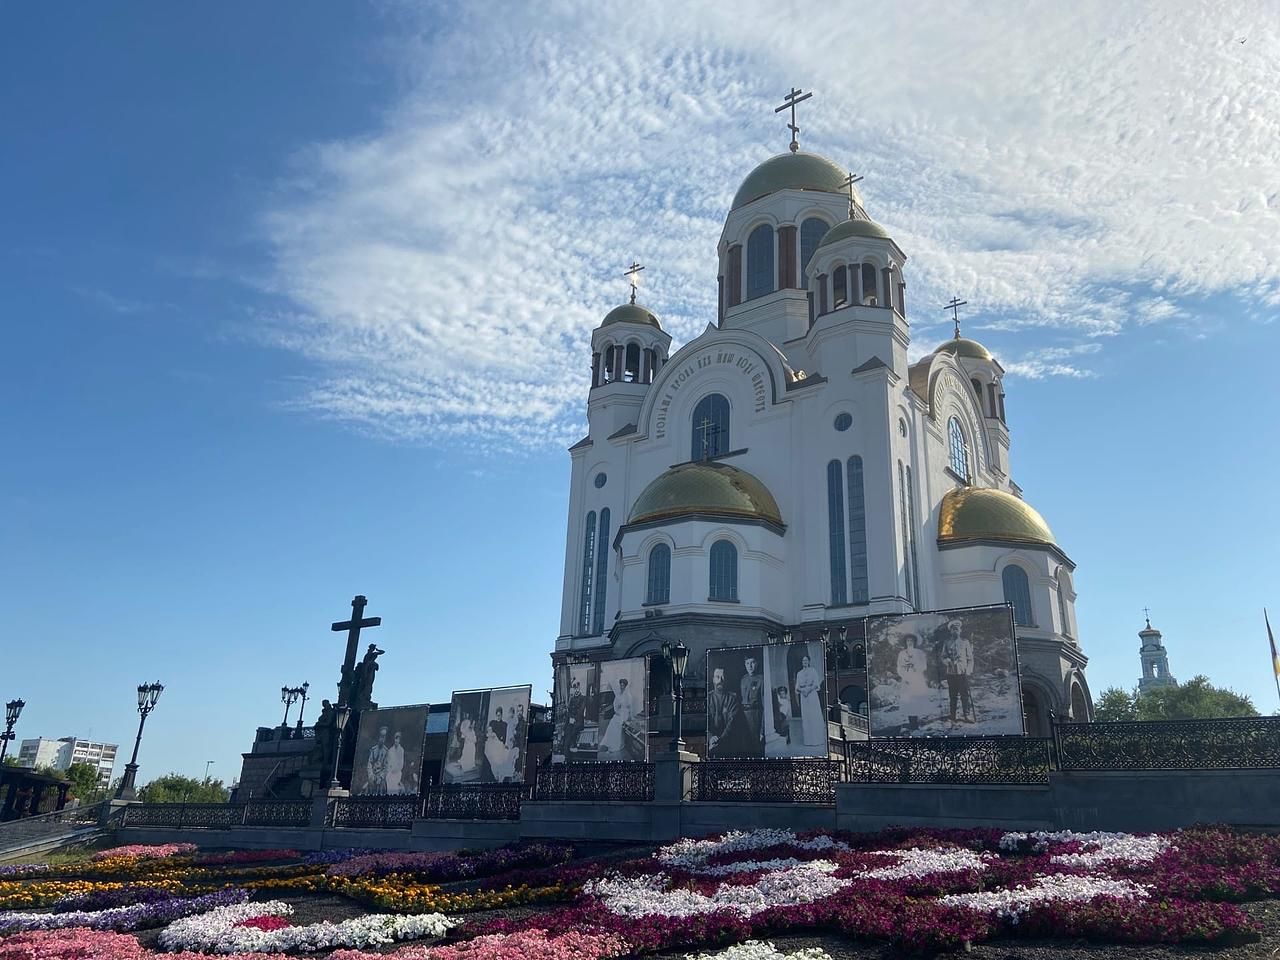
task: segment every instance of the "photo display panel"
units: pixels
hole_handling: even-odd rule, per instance
[[[444,784],[523,783],[529,724],[531,685],[454,692],[452,696],[445,753],[441,779]]]
[[[367,710],[361,714],[351,784],[354,796],[379,796],[418,795],[421,783],[422,763],[429,706],[425,704]]]
[[[828,757],[825,656],[821,641],[800,641],[708,650],[707,657],[707,747],[708,759]]]
[[[587,663],[561,663],[556,670],[556,711],[552,761],[558,762],[648,761],[648,657],[637,657],[619,660]]]
[[[871,737],[1018,735],[1024,732],[1022,703],[1012,611],[1005,605],[868,618],[866,626]]]

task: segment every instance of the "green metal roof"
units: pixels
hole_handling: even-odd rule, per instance
[[[618,307],[609,312],[602,322],[600,326],[608,326],[616,323],[627,322],[646,324],[661,329],[660,323],[655,315],[645,307],[637,304],[628,303]]]
[[[889,233],[882,227],[873,221],[866,219],[850,219],[836,225],[827,232],[819,244],[820,248],[854,237],[869,237],[889,239]]]
[[[763,162],[746,177],[733,199],[731,210],[735,210],[759,198],[784,189],[806,190],[836,194],[847,197],[849,192],[845,183],[848,173],[829,159],[813,154],[798,152],[781,154]]]

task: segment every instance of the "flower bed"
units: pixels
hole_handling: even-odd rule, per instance
[[[198,849],[195,844],[185,843],[172,843],[155,845],[127,845],[112,848],[95,853],[90,859],[94,862],[153,859],[161,859],[183,854],[193,853]]]
[[[41,913],[0,913],[0,935],[21,931],[57,929],[75,927],[122,932],[161,926],[181,918],[234,904],[241,904],[248,900],[248,892],[241,890],[226,890],[191,898],[170,898],[158,901],[87,911],[72,911]]]

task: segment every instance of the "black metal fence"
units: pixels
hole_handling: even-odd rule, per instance
[[[902,738],[844,742],[844,778],[851,782],[875,783],[1000,784],[1047,784],[1051,763],[1050,739],[1016,736],[937,738]]]
[[[823,758],[808,759],[714,760],[693,764],[692,798],[698,801],[811,803],[821,805],[834,805],[836,784],[841,780],[842,762]]]
[[[421,816],[428,819],[498,820],[518,820],[522,801],[531,789],[525,784],[476,784],[471,785],[446,785],[429,787],[420,804]]]
[[[1086,724],[1060,723],[1052,727],[1058,770],[1134,770],[1280,768],[1280,716],[1204,720],[1097,723]]]
[[[124,809],[120,826],[129,827],[147,826],[181,829],[226,829],[242,826],[306,827],[310,825],[311,801],[251,801],[239,804],[195,803],[153,803],[131,804]]]
[[[654,764],[641,762],[593,762],[589,763],[559,763],[546,765],[538,769],[534,792],[534,800],[628,801],[648,801],[654,799]]]
[[[338,798],[333,801],[329,814],[330,825],[337,829],[408,829],[418,814],[418,798],[413,796],[391,796],[387,797],[352,797]]]

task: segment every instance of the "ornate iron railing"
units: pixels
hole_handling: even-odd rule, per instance
[[[1271,768],[1280,767],[1280,716],[1205,720],[1087,723],[1054,723],[1053,736],[1060,770],[1121,770]]]
[[[265,801],[251,800],[244,805],[243,824],[249,826],[285,826],[306,827],[310,825],[312,802],[307,800],[291,801]]]
[[[1050,766],[1050,741],[1046,738],[1014,736],[946,738],[901,738],[843,742],[845,778],[852,782],[874,783],[1029,784],[1047,783]]]
[[[693,779],[692,798],[699,801],[785,802],[829,805],[835,803],[835,788],[840,779],[842,762],[821,758],[809,759],[713,760],[692,765]]]
[[[408,829],[418,814],[418,798],[411,796],[395,796],[391,797],[355,797],[339,798],[334,801],[331,818],[333,827],[340,829]]]
[[[654,764],[641,762],[589,762],[585,763],[558,763],[538,768],[533,799],[540,800],[631,801],[648,801],[654,798]]]
[[[185,829],[224,829],[243,825],[245,804],[185,803],[142,803],[128,805],[121,821],[123,827],[144,826],[165,827]]]
[[[421,801],[421,815],[428,819],[498,820],[519,820],[521,803],[529,791],[529,787],[523,784],[471,785],[447,785],[430,787]]]

